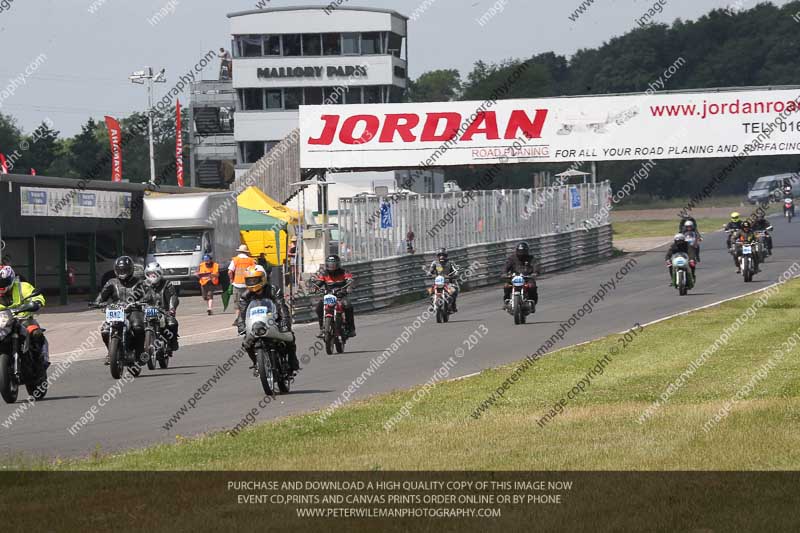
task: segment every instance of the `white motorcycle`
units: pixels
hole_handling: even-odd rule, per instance
[[[245,333],[255,338],[255,350],[258,373],[265,394],[271,396],[276,395],[276,387],[283,394],[287,394],[290,390],[290,385],[293,379],[289,358],[289,345],[296,340],[292,331],[286,332],[281,331],[275,319],[276,315],[276,309],[274,303],[267,298],[250,302],[246,311]]]

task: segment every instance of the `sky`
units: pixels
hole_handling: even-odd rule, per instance
[[[90,116],[100,119],[107,114],[120,117],[146,109],[147,98],[144,86],[130,84],[127,76],[146,65],[166,69],[168,82],[156,86],[156,98],[173,86],[178,76],[187,72],[208,51],[230,46],[228,13],[256,8],[257,0],[0,0],[0,112],[14,116],[25,133],[33,131],[40,122],[50,120],[63,136],[75,135]],[[431,69],[457,68],[465,77],[476,60],[495,62],[551,51],[569,56],[580,48],[594,48],[637,27],[637,20],[655,5],[662,10],[653,19],[668,24],[677,19],[692,20],[715,8],[747,9],[757,4],[754,0],[397,0],[346,0],[347,5],[388,8],[409,16],[420,9],[417,21],[409,21],[409,72],[412,79]],[[324,5],[320,2],[271,0],[269,6]],[[216,59],[204,70],[203,79],[215,79],[219,71]],[[151,18],[163,8],[171,13],[154,25]],[[569,17],[583,3],[590,3],[574,21]],[[787,1],[773,0],[777,6]]]

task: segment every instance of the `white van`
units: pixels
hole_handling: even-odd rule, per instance
[[[770,196],[780,196],[785,185],[792,185],[792,192],[795,197],[800,196],[800,174],[796,173],[785,173],[776,175],[760,177],[756,181],[751,188],[747,195],[747,200],[752,204],[763,203],[769,201]]]

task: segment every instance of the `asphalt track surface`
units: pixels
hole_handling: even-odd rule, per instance
[[[420,326],[406,343],[357,388],[354,399],[425,383],[458,348],[466,350],[450,373],[450,379],[521,359],[532,353],[597,292],[633,257],[637,262],[595,308],[572,328],[552,350],[629,329],[637,322],[642,324],[762,288],[773,282],[800,257],[800,226],[775,218],[775,250],[752,283],[743,283],[724,248],[724,233],[706,235],[701,254],[697,287],[685,298],[669,287],[664,260],[665,249],[630,255],[540,278],[540,306],[527,325],[514,326],[512,317],[501,309],[502,292],[499,287],[461,294],[458,312],[448,324],[436,324],[434,317]],[[252,376],[246,356],[233,366],[168,432],[163,426],[241,345],[232,327],[231,340],[186,347],[178,352],[169,370],[143,371],[141,378],[125,384],[115,398],[96,411],[95,420],[73,434],[67,430],[116,384],[100,360],[75,362],[52,387],[46,400],[28,410],[8,428],[0,426],[0,456],[86,456],[98,449],[109,452],[175,440],[175,435],[190,436],[209,431],[231,429],[264,397],[259,380]],[[271,402],[257,417],[261,421],[321,409],[330,405],[426,309],[423,301],[357,317],[358,337],[350,341],[344,355],[313,355],[309,348],[315,341],[316,326],[297,326],[299,355],[311,356],[293,385],[292,392]],[[0,423],[28,398],[23,389],[16,405],[0,404]],[[473,332],[488,330],[471,350],[464,342]],[[336,424],[336,412],[324,424]]]

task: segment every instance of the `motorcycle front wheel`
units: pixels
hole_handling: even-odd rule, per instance
[[[109,339],[108,351],[110,362],[110,371],[113,379],[119,379],[122,377],[123,367],[122,356],[119,337],[113,336]]]
[[[324,340],[325,347],[327,355],[332,355],[334,347],[333,344],[333,337],[334,337],[332,320],[330,317],[326,317],[323,322]]]
[[[522,307],[522,298],[518,295],[514,295],[514,319],[515,325],[519,325],[524,323],[525,319],[524,314]]]
[[[147,366],[149,370],[155,370],[156,366],[156,349],[153,342],[153,331],[147,330],[145,333],[144,345],[149,353],[149,357],[147,361]]]
[[[264,392],[267,396],[275,396],[275,383],[272,364],[268,355],[264,349],[258,349],[256,353],[259,376]]]
[[[11,404],[16,402],[18,395],[19,388],[12,374],[11,356],[4,353],[0,355],[0,394],[5,402]]]

